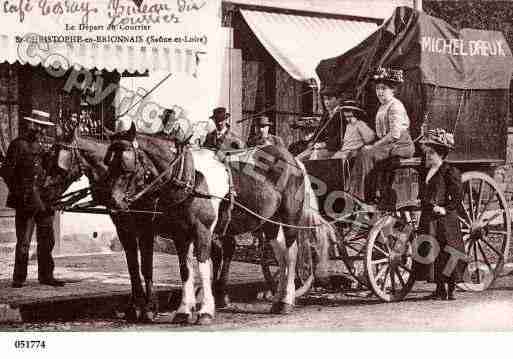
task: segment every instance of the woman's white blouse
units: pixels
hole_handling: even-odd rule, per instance
[[[394,97],[386,103],[380,106],[376,115],[376,133],[379,138],[384,138],[389,132],[394,139],[399,139],[403,131],[408,131],[410,123],[410,121],[405,108],[401,101]]]

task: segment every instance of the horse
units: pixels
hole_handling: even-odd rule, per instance
[[[152,215],[141,213],[110,212],[110,216],[116,228],[117,234],[125,253],[131,285],[131,300],[126,312],[126,318],[130,321],[152,322],[154,307],[152,303],[153,283],[153,254],[156,218]],[[104,203],[103,183],[107,172],[107,167],[104,162],[108,146],[108,142],[81,137],[76,130],[70,135],[63,136],[54,144],[43,191],[50,202],[63,195],[68,187],[84,175],[87,177],[91,186],[93,202],[99,205]],[[222,289],[228,279],[229,268],[235,243],[222,246],[214,246],[212,250],[217,276],[216,284]],[[151,211],[153,208],[150,203],[140,203],[137,209]],[[216,297],[216,304],[221,307],[226,303],[224,296]],[[140,271],[144,279],[144,288],[141,280]],[[222,270],[218,269],[222,260]],[[112,137],[112,132],[107,134]]]
[[[182,300],[174,318],[175,323],[193,323],[193,311],[196,305],[193,289],[193,255],[198,260],[200,277],[204,292],[200,305],[196,324],[202,325],[211,323],[215,316],[215,308],[210,283],[211,273],[209,251],[214,233],[221,233],[234,236],[262,229],[266,238],[272,239],[271,244],[280,267],[278,285],[270,311],[275,314],[288,314],[293,310],[295,295],[294,286],[298,231],[302,229],[311,205],[317,206],[316,199],[304,167],[283,147],[271,146],[260,147],[244,152],[228,161],[221,161],[213,150],[205,149],[192,149],[187,146],[171,149],[163,142],[155,137],[137,134],[133,125],[122,137],[112,141],[108,151],[112,154],[109,166],[109,197],[106,204],[114,211],[129,210],[143,200],[154,201],[156,210],[163,213],[160,217],[159,233],[171,234],[178,253],[182,283]],[[156,168],[158,176],[147,176]],[[320,260],[326,262],[326,256]],[[277,236],[280,231],[284,236]]]

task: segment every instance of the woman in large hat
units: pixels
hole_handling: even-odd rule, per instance
[[[464,213],[462,206],[462,199],[463,195],[460,172],[445,161],[447,155],[454,147],[454,137],[443,129],[435,129],[427,132],[420,140],[425,156],[425,170],[421,177],[420,190],[420,195],[422,211],[419,224],[419,239],[417,249],[414,255],[415,263],[414,269],[417,280],[426,280],[437,284],[436,290],[430,297],[434,299],[443,299],[454,300],[454,291],[456,282],[461,281],[465,267],[465,250],[459,221],[458,213]],[[437,245],[432,242],[436,241]]]
[[[406,109],[400,100],[395,97],[396,89],[403,81],[403,71],[384,68],[378,68],[373,75],[377,98],[381,104],[376,115],[376,133],[378,140],[371,145],[366,145],[356,158],[353,167],[349,187],[350,192],[356,197],[365,202],[373,203],[377,184],[375,179],[380,177],[371,172],[378,170],[381,163],[391,157],[409,158],[413,156],[415,149],[409,130],[410,122]]]

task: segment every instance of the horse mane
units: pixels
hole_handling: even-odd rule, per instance
[[[174,140],[141,133],[137,133],[136,140],[139,145],[153,163],[156,168],[160,171],[165,170],[174,158],[176,153],[170,149],[175,148],[178,152],[179,146]],[[180,150],[187,150],[189,149],[185,146]]]

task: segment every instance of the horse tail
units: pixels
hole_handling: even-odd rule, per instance
[[[337,239],[336,229],[320,214],[318,200],[316,195],[312,187],[311,181],[303,163],[296,160],[303,174],[304,180],[304,198],[303,205],[302,222],[304,226],[311,226],[315,228],[299,230],[299,240],[308,240],[315,251],[316,262],[315,276],[319,279],[327,277],[328,271],[329,248],[332,243],[336,243]]]

